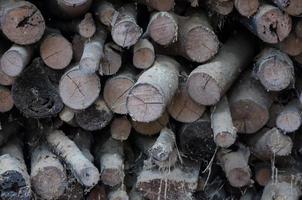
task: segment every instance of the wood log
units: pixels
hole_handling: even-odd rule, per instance
[[[73,109],[78,110],[82,110],[87,108],[93,104],[97,99],[100,93],[101,85],[99,77],[95,74],[87,75],[89,74],[83,74],[79,67],[75,66],[66,72],[61,78],[59,86],[59,90],[60,96],[65,105]]]
[[[21,129],[21,123],[17,120],[13,120],[5,123],[2,121],[0,121],[1,128],[0,131],[0,146],[2,146],[7,143],[11,136],[18,134]]]
[[[129,197],[127,193],[126,188],[122,185],[121,187],[115,188],[110,191],[108,195],[108,200],[129,200]]]
[[[107,1],[103,0],[105,1],[100,1],[96,2],[95,9],[95,14],[99,21],[103,24],[108,27],[110,27],[114,24],[112,24],[114,16],[118,14],[112,2]]]
[[[91,162],[94,162],[94,157],[91,153],[90,150],[92,146],[93,140],[92,142],[93,137],[91,133],[86,131],[80,130],[82,129],[77,129],[70,137],[77,146],[81,151],[86,158]]]
[[[261,85],[257,81],[253,79],[251,74],[247,71],[241,78],[234,87],[230,93],[229,98],[229,103],[233,122],[239,133],[243,133],[247,134],[254,133],[261,129],[268,121],[269,117],[269,109],[272,103],[271,98]]]
[[[59,113],[63,108],[63,103],[58,93],[57,88],[57,84],[59,79],[58,75],[60,75],[54,71],[50,69],[45,67],[41,59],[38,58],[33,61],[31,65],[24,70],[21,76],[18,77],[12,87],[12,95],[15,105],[25,116],[35,118],[44,118],[53,116]]]
[[[250,152],[248,148],[242,145],[237,151],[233,151],[225,149],[221,149],[218,153],[217,157],[223,170],[224,171],[229,182],[233,187],[242,187],[247,185],[251,183],[251,171],[248,162],[250,154]]]
[[[34,149],[31,153],[31,181],[33,189],[37,195],[43,199],[49,200],[54,199],[58,199],[64,192],[67,185],[66,175],[65,170],[58,157],[52,153],[46,145],[42,144]]]
[[[108,106],[114,113],[121,114],[126,114],[128,113],[126,105],[126,100],[130,90],[133,86],[135,83],[136,78],[135,77],[134,73],[131,71],[122,71],[117,75],[107,80],[105,84],[104,89],[103,96],[105,101]]]
[[[103,185],[96,185],[89,193],[87,197],[87,200],[107,200],[107,197],[105,189]]]
[[[164,112],[162,116],[158,119],[154,121],[150,122],[140,122],[132,120],[132,127],[139,133],[143,135],[154,135],[158,133],[168,124],[169,120],[169,114],[166,112]]]
[[[12,85],[15,81],[15,77],[8,76],[7,74],[2,71],[1,66],[0,69],[0,85],[7,86],[8,86]]]
[[[234,3],[234,5],[237,10],[241,15],[249,18],[250,17],[254,15],[257,11],[260,5],[259,0],[235,0]]]
[[[114,139],[123,141],[128,139],[129,135],[130,135],[132,126],[130,121],[128,120],[126,116],[121,116],[123,117],[115,117],[112,122],[111,125],[110,129],[111,137]]]
[[[15,199],[30,200],[32,195],[31,190],[30,175],[29,177],[24,159],[22,149],[23,148],[20,140],[14,137],[4,146],[0,149],[0,181],[1,195],[1,199],[6,200]]]
[[[73,57],[74,60],[77,64],[80,61],[83,53],[86,39],[79,35],[75,34],[73,37],[72,41]]]
[[[111,42],[107,43],[106,43],[104,47],[104,55],[100,62],[99,73],[101,76],[106,75],[113,75],[117,73],[120,69],[122,65],[122,48],[115,44]]]
[[[211,10],[221,15],[227,15],[231,13],[233,11],[234,7],[234,2],[231,0],[209,0],[207,3]]]
[[[63,110],[59,113],[59,116],[60,120],[61,120],[71,126],[76,127],[78,126],[75,120],[75,111],[65,106]]]
[[[272,48],[264,48],[256,58],[256,61],[254,67],[254,72],[256,79],[259,79],[261,83],[265,88],[266,90],[271,91],[280,91],[290,86],[294,81],[294,68],[292,60],[284,53],[276,49]]]
[[[126,102],[126,106],[129,114],[134,120],[142,122],[149,122],[154,121],[160,117],[164,112],[166,107],[170,102],[176,91],[178,87],[178,81],[179,69],[180,65],[176,61],[171,58],[164,56],[158,56],[153,66],[142,74],[138,79],[134,86],[130,90],[127,96]]]
[[[292,28],[292,22],[291,17],[287,14],[283,12],[277,7],[267,4],[262,4],[259,8],[256,14],[250,18],[246,18],[242,19],[243,24],[253,33],[259,37],[262,40],[267,43],[275,44],[284,40],[289,34]]]
[[[33,47],[31,46],[22,46],[14,44],[2,55],[0,62],[2,72],[6,74],[11,77],[15,77],[19,75],[20,75],[23,70],[30,62],[33,55]]]
[[[52,148],[55,153],[60,156],[71,169],[74,176],[82,185],[88,188],[91,188],[98,183],[99,179],[99,171],[83,154],[73,141],[68,138],[62,131],[55,130],[48,134],[46,138],[48,143]]]
[[[285,107],[281,104],[277,103],[273,103],[271,107],[270,106],[269,116],[270,116],[269,120],[266,125],[266,127],[271,128],[276,127],[276,120],[279,114],[280,113],[281,113],[284,108]]]
[[[283,52],[289,55],[290,56],[297,56],[302,53],[302,38],[298,37],[294,31],[292,31],[283,41],[278,43],[276,46]]]
[[[21,45],[25,45],[32,44],[40,40],[44,33],[45,27],[45,22],[43,17],[41,13],[37,7],[33,4],[27,1],[23,1],[19,0],[15,1],[7,0],[3,0],[0,4],[1,9],[0,13],[1,19],[0,25],[2,32],[8,39],[17,44]]]
[[[261,200],[265,200],[282,199],[294,200],[298,200],[301,195],[301,191],[299,187],[295,186],[294,187],[291,183],[285,182],[276,182],[270,181],[265,187],[262,195]]]
[[[293,132],[297,130],[298,130],[301,125],[302,121],[301,108],[301,104],[298,100],[294,99],[286,105],[282,111],[281,111],[277,117],[276,122],[276,126],[283,131],[287,133],[289,132]]]
[[[103,48],[107,35],[107,34],[103,27],[98,27],[97,31],[94,36],[85,43],[83,52],[79,65],[80,70],[84,73],[86,74],[90,74],[94,73],[99,69],[100,61],[103,56]]]
[[[159,11],[169,11],[173,9],[175,4],[175,0],[168,0],[164,1],[158,0],[141,0],[138,2],[142,3],[151,8]]]
[[[7,88],[3,86],[0,85],[0,113],[2,113],[10,111],[14,106],[14,101],[12,97],[11,91]]]
[[[73,57],[73,53],[72,44],[61,34],[60,34],[58,30],[49,30],[48,32],[41,43],[40,48],[40,54],[43,61],[47,66],[53,69],[58,70],[66,68],[70,63]]]
[[[60,198],[60,200],[83,200],[84,198],[84,190],[82,186],[74,177],[71,172],[67,170],[67,180],[68,180],[66,188],[64,193]]]
[[[218,54],[213,60],[206,64],[200,66],[193,70],[189,76],[187,83],[188,92],[191,98],[196,102],[203,105],[213,105],[219,102],[221,98],[228,90],[239,75],[242,70],[248,65],[252,58],[253,54],[253,45],[250,39],[242,35],[238,35],[230,39],[225,43],[221,49]]]
[[[227,97],[223,97],[216,105],[213,109],[211,116],[211,125],[214,135],[214,140],[217,146],[224,147],[222,148],[227,148],[233,144],[235,143],[237,135],[237,131],[233,124],[231,114]]]
[[[300,17],[302,14],[302,6],[300,1],[298,0],[272,0],[278,7],[286,12],[290,15],[296,16]]]
[[[124,154],[123,143],[120,141],[111,138],[107,139],[105,143],[99,146],[96,151],[96,156],[98,157],[100,164],[101,180],[104,184],[112,187],[121,184],[123,181],[125,176],[124,167]]]
[[[271,179],[272,173],[271,166],[269,164],[265,163],[257,163],[255,166],[255,181],[261,186],[266,186],[269,182]]]
[[[105,101],[99,98],[94,104],[86,109],[79,112],[75,114],[75,119],[78,125],[85,130],[91,131],[100,130],[105,127],[109,124],[113,117],[113,114],[106,104]]]
[[[298,20],[295,25],[295,31],[294,29],[295,32],[297,37],[302,38],[302,20]]]
[[[151,42],[150,42],[146,39],[141,39],[134,45],[133,52],[133,64],[136,68],[141,69],[146,69],[150,67],[154,63],[155,57],[155,51],[153,46]]]

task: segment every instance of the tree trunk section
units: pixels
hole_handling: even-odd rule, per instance
[[[234,5],[237,10],[241,15],[249,18],[250,17],[254,15],[257,11],[259,7],[259,0],[235,0],[234,3]]]
[[[290,15],[294,16],[301,17],[302,13],[302,6],[301,1],[297,0],[272,0],[278,7],[286,12]]]
[[[111,125],[110,129],[111,137],[114,139],[122,141],[127,140],[131,132],[132,126],[130,122],[125,115],[121,117],[115,117],[112,122]]]
[[[10,111],[14,106],[14,101],[12,97],[11,91],[7,88],[3,86],[0,85],[0,113],[2,113]]]
[[[117,73],[120,69],[122,66],[122,51],[121,47],[120,47],[115,44],[111,42],[108,43],[104,45],[104,55],[100,62],[99,73],[101,76],[106,75],[113,75]]]
[[[150,67],[154,63],[155,57],[155,53],[154,48],[151,42],[150,42],[146,39],[141,39],[134,45],[133,56],[133,64],[136,68],[141,69],[146,69]]]

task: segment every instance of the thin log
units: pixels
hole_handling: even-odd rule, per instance
[[[65,106],[63,110],[59,113],[59,117],[61,120],[69,125],[74,126],[72,127],[77,127],[78,125],[76,124],[75,117],[75,111]]]
[[[154,63],[155,57],[155,53],[154,48],[151,42],[150,42],[146,39],[141,39],[134,45],[133,54],[133,64],[136,68],[141,69],[146,69],[150,67]]]
[[[113,75],[117,73],[120,69],[122,66],[122,48],[117,45],[111,42],[107,43],[106,43],[104,47],[104,55],[100,62],[99,73],[101,76],[106,75]]]
[[[14,106],[14,101],[12,97],[11,91],[7,88],[3,86],[0,85],[0,113],[2,113],[10,111]]]
[[[237,10],[241,15],[246,17],[250,17],[256,13],[260,5],[259,0],[235,0],[234,3],[234,5]]]
[[[272,176],[272,172],[270,164],[264,163],[257,163],[255,166],[255,181],[261,186],[266,186],[269,182],[270,181]]]
[[[283,182],[276,182],[270,181],[265,187],[262,195],[261,200],[268,200],[281,199],[294,200],[298,200],[301,195],[301,191],[300,188],[290,183],[282,181]]]
[[[266,127],[271,128],[276,127],[276,120],[278,116],[282,111],[284,108],[285,107],[281,104],[277,103],[273,103],[271,107],[270,106],[269,116],[270,116],[269,120],[266,125]]]
[[[298,0],[272,0],[278,7],[288,13],[289,15],[298,16],[298,17],[302,15],[302,6],[300,1]]]
[[[130,121],[128,120],[126,116],[121,116],[123,117],[115,117],[112,122],[111,125],[110,129],[111,137],[114,139],[124,141],[122,140],[127,140],[131,132],[131,130],[132,126]]]
[[[105,1],[100,1],[96,3],[95,7],[95,14],[100,22],[106,26],[109,27],[113,26],[112,25],[113,19],[117,12],[114,6],[111,2],[107,1],[103,0]]]
[[[108,200],[129,200],[129,197],[127,193],[126,189],[124,185],[121,186],[117,188],[112,189],[109,193],[108,196]]]

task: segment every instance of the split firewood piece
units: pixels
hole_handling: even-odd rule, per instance
[[[97,147],[96,151],[96,155],[98,158],[100,163],[101,181],[106,185],[108,185],[112,187],[121,184],[123,181],[125,176],[124,169],[124,154],[123,143],[110,137],[111,138],[107,139],[105,143]]]
[[[254,46],[251,39],[243,35],[238,35],[230,39],[225,43],[221,49],[218,54],[213,60],[206,64],[202,65],[193,70],[189,76],[187,83],[188,92],[191,98],[196,102],[203,105],[213,105],[219,102],[221,98],[227,91],[231,86],[232,84],[243,70],[249,63],[253,57]]]
[[[72,39],[73,58],[76,63],[80,62],[84,49],[85,44],[86,40],[86,38],[84,38],[81,36],[77,34],[75,34]]]
[[[107,195],[105,189],[106,188],[102,185],[96,185],[89,193],[87,197],[87,200],[107,200]]]
[[[0,62],[1,70],[6,74],[11,77],[15,77],[19,75],[20,75],[23,70],[30,62],[33,55],[33,47],[31,46],[22,46],[15,44],[14,43],[2,56]]]
[[[153,9],[160,11],[169,11],[173,9],[175,4],[175,0],[164,0],[166,1],[158,0],[139,0],[139,3],[142,3],[147,6]]]
[[[296,16],[299,17],[302,15],[302,6],[301,1],[297,0],[272,0],[278,7],[286,12],[290,15]]]
[[[184,124],[181,128],[179,132],[179,145],[182,152],[190,158],[201,161],[202,169],[205,169],[209,163],[214,154],[216,146],[214,142],[212,129],[211,128],[211,122],[209,116],[206,114],[204,114],[203,117],[196,121],[191,123]]]
[[[146,198],[151,199],[173,199],[177,200],[188,199],[196,189],[198,184],[198,176],[200,168],[200,164],[192,163],[185,162],[183,168],[182,166],[178,166],[166,172],[162,172],[161,170],[155,168],[151,168],[145,167],[143,169],[138,176],[136,186],[137,190],[141,192]]]
[[[262,4],[259,8],[256,14],[250,18],[246,18],[242,19],[243,24],[253,33],[259,37],[259,38],[265,42],[274,44],[279,43],[279,42],[284,40],[289,34],[292,28],[292,22],[291,17],[287,14],[283,12],[277,7],[267,4]]]
[[[255,181],[261,186],[266,186],[269,182],[271,180],[272,174],[271,165],[267,163],[257,163],[255,166]]]
[[[256,78],[260,80],[261,84],[265,87],[266,90],[271,91],[280,91],[288,87],[294,83],[295,76],[294,75],[294,68],[293,63],[289,56],[279,50],[272,48],[266,48],[261,51],[261,53],[256,57],[256,61],[254,67],[254,74]]]
[[[111,125],[110,129],[111,137],[114,139],[124,141],[122,140],[127,140],[131,132],[131,130],[132,126],[130,121],[128,120],[126,116],[123,116],[119,117],[115,117],[112,122]]]
[[[132,126],[134,129],[134,130],[143,135],[154,135],[158,133],[168,124],[169,120],[169,114],[166,112],[164,112],[162,116],[156,120],[151,122],[143,122],[133,121],[132,119]]]
[[[252,138],[249,139],[248,143],[250,146],[251,151],[256,155],[256,157],[260,158],[263,160],[270,160],[274,156],[278,157],[279,156],[285,156],[290,155],[293,147],[293,142],[290,137],[281,133],[279,129],[276,128],[268,129],[265,128],[257,134],[253,135]]]
[[[133,52],[133,64],[136,68],[141,69],[146,69],[150,67],[154,63],[155,57],[155,51],[153,46],[151,42],[146,39],[141,39],[134,45]]]
[[[201,117],[205,111],[206,107],[197,103],[189,96],[188,91],[186,87],[187,75],[188,74],[183,71],[182,70],[181,75],[185,77],[180,79],[179,87],[171,102],[168,106],[168,111],[171,116],[172,117],[176,120],[180,122],[186,123],[190,123],[195,121]]]
[[[297,21],[295,26],[295,30],[294,30],[296,34],[296,36],[300,37],[301,39],[302,37],[302,20],[301,19]]]
[[[64,192],[67,185],[67,179],[66,175],[65,170],[58,157],[51,152],[46,144],[42,144],[32,150],[31,155],[31,181],[33,189],[37,195],[43,199],[50,200],[54,199],[58,199]]]
[[[95,102],[99,96],[101,88],[100,78],[95,74],[87,75],[89,74],[83,74],[79,67],[75,66],[66,72],[61,78],[59,86],[59,90],[60,96],[65,105],[73,109],[78,110],[82,110],[87,108]]]
[[[249,18],[250,17],[254,15],[257,11],[260,5],[259,0],[235,0],[234,3],[234,5],[237,10],[241,15]]]
[[[288,133],[289,132],[293,132],[299,129],[300,125],[301,127],[302,119],[301,104],[298,100],[294,99],[286,105],[282,111],[281,111],[277,117],[276,122],[276,126],[283,131]]]
[[[284,106],[282,104],[278,103],[273,103],[271,107],[270,106],[269,116],[270,116],[269,120],[266,125],[266,127],[271,128],[276,127],[276,120],[278,116],[282,111],[284,108]]]
[[[31,188],[30,177],[27,171],[26,165],[24,160],[22,146],[21,141],[15,137],[13,138],[0,149],[0,179],[1,199],[6,200],[16,199],[29,200],[31,199]]]
[[[106,81],[103,94],[104,99],[109,108],[115,113],[120,114],[126,114],[128,113],[126,105],[126,100],[130,90],[133,86],[135,83],[136,77],[135,79],[135,74],[131,71],[127,70],[129,71],[124,71],[115,76],[114,76]]]
[[[237,131],[233,124],[231,114],[227,97],[223,97],[216,105],[213,109],[211,116],[211,125],[214,135],[214,140],[217,145],[218,146],[226,148],[230,146],[235,143],[237,135]]]
[[[259,130],[268,122],[269,118],[269,110],[272,103],[271,97],[265,90],[259,82],[253,79],[251,74],[248,70],[241,78],[236,84],[232,90],[229,96],[229,103],[233,122],[239,133],[244,133],[248,134],[257,132]]]
[[[45,22],[43,17],[41,13],[35,5],[27,1],[19,0],[15,1],[9,0],[2,0],[0,3],[1,10],[0,12],[1,20],[0,25],[2,32],[8,39],[17,44],[21,45],[25,45],[32,44],[40,40],[44,33],[45,27]]]
[[[52,30],[48,29],[46,35],[43,39],[40,46],[40,54],[43,61],[47,66],[53,69],[58,70],[66,68],[70,63],[73,57],[73,53],[72,44],[57,30]]]
[[[227,178],[230,184],[234,187],[242,187],[247,185],[251,183],[251,171],[248,162],[250,154],[250,152],[248,148],[242,145],[240,145],[238,150],[237,151],[233,151],[226,149],[222,149],[219,151],[217,156],[221,166],[226,175]]]
[[[129,200],[129,197],[127,193],[126,189],[124,185],[122,185],[116,188],[114,188],[109,192],[108,196],[108,200]]]
[[[2,113],[10,111],[14,106],[14,101],[12,97],[11,91],[7,88],[3,86],[0,85],[0,113]]]
[[[100,62],[99,73],[101,76],[106,75],[113,75],[117,73],[122,66],[122,48],[112,42],[108,42],[110,43],[106,43],[104,47],[104,55]]]
[[[53,14],[60,18],[69,19],[77,17],[86,14],[89,9],[90,8],[93,1],[94,0],[53,0],[51,1],[45,1],[50,9],[48,10]]]
[[[295,31],[292,31],[283,41],[279,42],[276,46],[283,52],[289,55],[290,56],[297,56],[302,53],[302,38],[301,38],[296,35]]]
[[[21,129],[21,125],[19,121],[15,120],[13,120],[5,123],[1,121],[0,122],[1,127],[0,132],[0,146],[1,146],[7,143],[11,136],[18,134],[18,133]]]
[[[94,102],[94,104],[86,109],[79,112],[75,114],[75,119],[78,125],[85,130],[92,131],[99,130],[105,127],[109,124],[113,117],[113,114],[106,104],[105,101],[100,98]]]
[[[227,15],[231,13],[233,11],[234,7],[234,2],[231,0],[208,0],[208,4],[210,9],[215,12],[221,15]]]
[[[98,183],[99,179],[99,171],[83,154],[73,141],[68,138],[62,131],[56,130],[49,133],[46,138],[48,143],[53,149],[54,152],[58,155],[68,164],[72,171],[75,177],[82,185],[86,187],[91,188]]]
[[[66,106],[65,106],[63,110],[59,113],[59,116],[60,120],[61,120],[71,126],[76,127],[78,126],[75,120],[75,111]]]
[[[126,105],[129,115],[135,120],[141,122],[150,122],[155,120],[161,117],[165,110],[167,105],[169,104],[177,90],[178,86],[179,67],[180,67],[179,63],[169,57],[163,56],[158,56],[153,66],[141,74],[134,86],[130,90],[127,97],[126,101]]]
[[[8,76],[7,74],[2,71],[1,66],[0,69],[0,85],[7,86],[8,86],[12,85],[15,81],[15,77]]]
[[[103,49],[104,45],[107,35],[106,30],[102,27],[98,27],[97,31],[93,37],[91,38],[85,43],[83,52],[79,65],[80,70],[84,73],[87,74],[91,74],[96,72],[99,68],[101,58],[104,56]]]
[[[69,136],[81,151],[86,158],[91,162],[95,161],[94,160],[94,156],[93,156],[90,151],[92,144],[93,140],[92,142],[93,137],[91,133],[86,131],[80,130],[82,129],[77,129],[74,133]]]
[[[12,95],[15,105],[25,116],[35,118],[44,118],[53,116],[59,113],[63,108],[63,103],[60,97],[57,89],[57,85],[59,78],[59,74],[56,72],[44,66],[44,65],[41,59],[38,58],[33,61],[31,65],[24,70],[21,76],[18,77],[12,87]]]

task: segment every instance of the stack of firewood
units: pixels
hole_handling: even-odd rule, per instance
[[[218,200],[234,199],[247,200],[298,200],[302,193],[302,135],[298,132],[302,122],[302,80],[300,76],[302,63],[302,10],[302,0],[136,0],[0,0],[0,130],[0,200],[28,200],[32,199],[55,200],[129,200],[197,200],[201,199]]]

